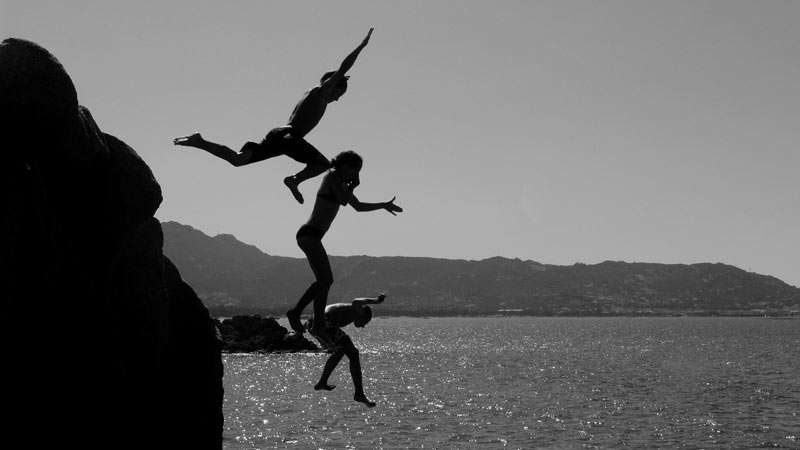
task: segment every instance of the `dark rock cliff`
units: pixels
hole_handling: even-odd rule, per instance
[[[163,235],[160,224],[153,216],[162,199],[160,187],[142,159],[125,143],[99,129],[88,110],[78,104],[75,87],[61,64],[45,49],[24,40],[8,39],[0,43],[0,177],[2,218],[0,222],[0,293],[3,314],[2,339],[4,361],[2,377],[5,440],[18,439],[32,447],[61,447],[76,443],[78,448],[221,448],[222,367],[220,349],[213,321],[193,290],[181,278],[175,266],[162,254]]]

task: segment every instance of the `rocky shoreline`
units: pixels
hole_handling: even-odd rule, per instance
[[[271,317],[263,318],[259,315],[238,315],[231,318],[215,321],[221,336],[223,352],[232,353],[248,352],[263,353],[295,352],[310,351],[317,352],[322,350],[315,344],[303,336],[295,334],[279,324],[275,318]]]

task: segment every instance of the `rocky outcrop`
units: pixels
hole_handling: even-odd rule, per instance
[[[223,343],[223,350],[231,352],[280,352],[319,351],[318,347],[303,336],[291,333],[273,318],[263,318],[259,315],[240,315],[218,322],[218,328],[221,332]]]
[[[162,252],[163,237],[160,224],[153,216],[162,199],[161,190],[149,168],[129,145],[100,130],[87,109],[79,105],[74,85],[61,64],[44,49],[28,41],[8,39],[0,44],[0,192],[0,263],[3,321],[1,341],[5,361],[2,378],[5,437],[24,441],[15,448],[76,446],[80,448],[221,448],[222,362],[214,324],[202,303]]]

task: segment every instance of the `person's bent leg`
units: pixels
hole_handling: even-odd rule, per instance
[[[292,177],[298,185],[304,181],[317,176],[321,174],[330,168],[330,163],[327,162],[327,160],[318,160],[308,164],[300,171],[293,176]]]
[[[318,282],[317,290],[313,300],[313,309],[315,322],[318,318],[321,320],[319,326],[315,325],[315,329],[323,330],[325,320],[324,316],[327,303],[328,294],[333,280],[332,275],[328,275]]]
[[[300,316],[305,307],[310,303],[311,303],[317,294],[318,288],[318,284],[315,280],[307,289],[298,301],[296,305],[287,312],[287,318],[293,331],[298,334],[303,334],[304,328],[300,320]]]
[[[327,360],[322,373],[318,382],[314,387],[315,390],[331,390],[335,388],[335,385],[328,385],[329,378],[333,371],[336,367],[344,355],[344,352],[340,350],[336,350]]]
[[[324,172],[330,168],[329,164],[322,165],[324,164],[314,163],[316,164],[309,164],[303,169],[295,175],[284,178],[283,182],[290,191],[295,199],[302,205],[304,202],[304,198],[299,190],[299,184],[306,180],[314,177]]]
[[[333,282],[333,278],[329,260],[327,253],[320,239],[315,237],[307,236],[303,236],[299,241],[301,248],[306,255],[310,266],[315,276],[317,287],[313,297],[314,323],[314,330],[323,330],[325,321],[324,316],[328,293]]]
[[[312,294],[308,297],[304,297],[300,300],[312,298],[314,303],[313,310],[313,334],[316,334],[324,339],[328,337],[325,331],[325,320],[324,316],[327,300],[328,292],[333,282],[333,278],[328,256],[322,243],[320,238],[313,236],[302,236],[298,238],[298,244],[305,254],[316,279],[316,287]]]
[[[348,336],[341,341],[344,346],[344,354],[349,358],[349,367],[354,387],[354,400],[358,402],[363,403],[369,407],[373,407],[377,404],[369,400],[364,393],[362,372],[360,362],[359,352]]]
[[[299,172],[294,175],[284,178],[284,183],[290,190],[292,194],[301,205],[304,201],[303,197],[298,188],[299,184],[324,172],[330,168],[330,163],[327,158],[312,145],[302,138],[287,134],[282,139],[284,150],[286,155],[297,161],[305,164],[305,167]]]

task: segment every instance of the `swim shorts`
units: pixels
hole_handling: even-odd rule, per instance
[[[243,145],[242,150],[250,149],[252,152],[252,156],[249,162],[255,162],[281,155],[285,155],[301,163],[306,164],[329,165],[330,163],[326,157],[319,152],[316,148],[301,137],[293,136],[291,127],[278,127],[270,131],[260,143],[248,142]]]
[[[326,326],[324,329],[330,339],[322,339],[312,332],[313,319],[309,319],[306,323],[306,328],[312,336],[314,336],[316,339],[324,349],[331,352],[340,351],[344,351],[344,339],[349,336],[340,328],[332,324],[328,321],[326,321]]]

